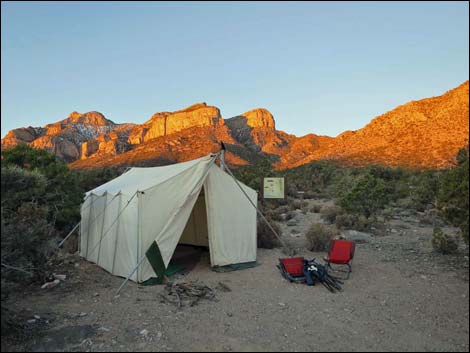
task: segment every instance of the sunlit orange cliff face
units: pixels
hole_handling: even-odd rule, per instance
[[[227,162],[235,166],[253,163],[261,156],[269,156],[277,168],[282,169],[295,167],[316,160],[327,159],[350,165],[378,164],[416,168],[442,168],[451,165],[456,152],[468,142],[469,132],[468,85],[468,81],[440,96],[407,103],[373,119],[368,125],[356,131],[347,131],[334,138],[310,134],[300,137],[276,130],[274,116],[265,108],[258,108],[225,120],[217,107],[199,103],[175,112],[157,112],[144,124],[116,124],[98,112],[79,113],[73,112],[66,119],[38,128],[30,127],[11,130],[0,143],[3,149],[19,144],[27,144],[50,151],[66,162],[73,168],[99,168],[107,166],[127,166],[131,165],[152,166],[189,160],[220,150],[220,140],[227,146]]]

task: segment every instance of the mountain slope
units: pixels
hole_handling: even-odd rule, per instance
[[[392,166],[402,166],[414,168],[442,168],[450,165],[458,150],[468,143],[469,133],[469,82],[468,81],[440,96],[407,103],[392,110],[374,119],[362,129],[345,132],[335,138],[334,145],[323,153],[321,158],[337,160],[347,164],[360,165],[374,163]],[[298,166],[320,158],[314,155],[310,155],[305,158],[283,167]]]
[[[352,165],[378,164],[416,168],[441,168],[451,165],[456,152],[467,143],[469,131],[468,114],[468,80],[458,87],[440,96],[407,103],[374,119],[362,129],[345,132],[335,138],[310,134],[300,137],[276,130],[274,116],[265,108],[257,108],[228,119],[222,118],[219,108],[202,103],[198,103],[179,111],[155,113],[149,120],[142,124],[116,124],[97,112],[80,113],[72,112],[67,119],[39,128],[30,127],[11,130],[2,141],[2,149],[23,143],[48,150],[67,162],[74,168],[98,168],[108,166],[138,165],[143,166],[161,165],[193,159],[220,150],[220,140],[227,146],[227,162],[233,165],[242,165],[252,163],[261,156],[268,157],[278,169],[292,168],[315,160],[328,159]]]

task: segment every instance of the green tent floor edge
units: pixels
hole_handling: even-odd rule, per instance
[[[260,265],[260,263],[256,261],[252,261],[254,262],[248,262],[244,263],[234,264],[223,266],[217,266],[211,267],[212,271],[220,273],[229,272],[247,269],[256,267]]]

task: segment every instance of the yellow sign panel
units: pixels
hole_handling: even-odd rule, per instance
[[[266,177],[263,181],[263,197],[266,199],[284,199],[285,197],[284,182],[284,178],[282,177]]]

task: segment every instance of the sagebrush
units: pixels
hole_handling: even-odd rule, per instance
[[[326,251],[328,248],[331,241],[338,233],[337,229],[332,226],[328,226],[316,223],[311,225],[306,234],[308,245],[308,249],[311,251]]]

